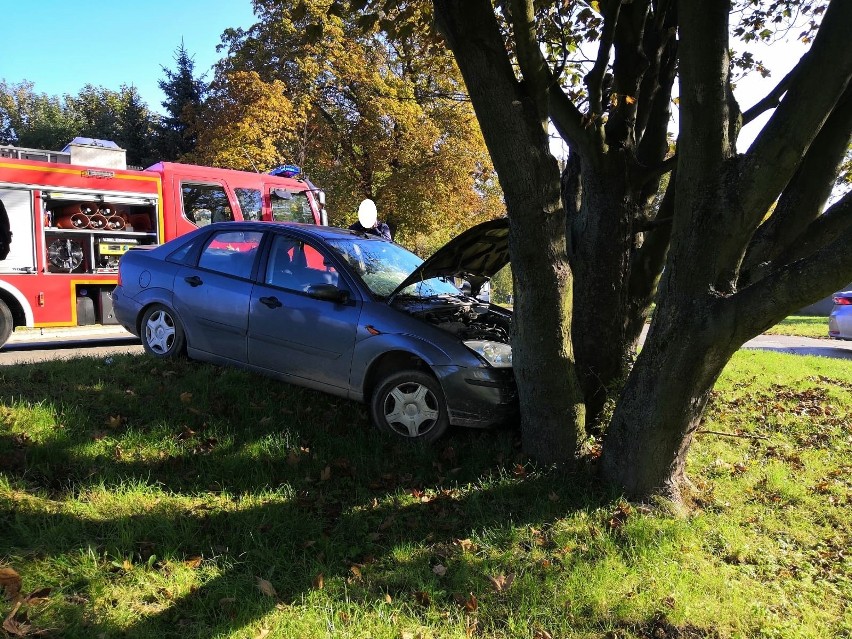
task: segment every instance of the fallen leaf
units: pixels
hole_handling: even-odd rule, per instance
[[[436,564],[432,569],[433,573],[441,577],[445,576],[447,572],[447,568],[441,564]]]
[[[184,565],[191,569],[195,569],[199,568],[202,562],[202,557],[198,556],[194,556],[184,561]]]
[[[314,577],[313,582],[313,589],[320,590],[324,588],[324,577],[323,573],[319,573]]]
[[[488,578],[491,582],[494,588],[498,593],[506,591],[512,584],[515,577],[515,573],[511,573],[508,575],[488,576]]]
[[[192,402],[193,394],[190,392],[182,392],[180,395],[180,401],[185,404],[188,404]]]
[[[463,551],[468,552],[472,550],[474,545],[472,541],[466,538],[467,539],[458,539],[453,542],[460,547]]]
[[[237,600],[235,597],[226,597],[220,599],[218,603],[222,606],[229,606],[235,604]]]
[[[414,591],[413,595],[416,601],[421,605],[425,607],[430,606],[431,602],[431,597],[427,592],[423,591]]]
[[[4,620],[2,627],[6,632],[13,636],[18,636],[23,637],[29,635],[32,629],[29,622],[25,611],[19,617],[18,612],[22,602],[18,601]]]
[[[32,592],[27,595],[23,598],[24,602],[30,605],[37,605],[46,601],[52,590],[50,587],[45,587]]]
[[[272,418],[268,416],[264,417],[265,418],[260,419],[259,424],[261,425],[265,425],[272,421],[271,420]]]
[[[126,559],[122,561],[122,568],[127,572],[129,572],[133,570],[133,566],[132,562]]]
[[[386,593],[384,599],[386,603],[390,604],[394,601],[393,600],[390,594]]]
[[[112,416],[111,414],[108,418],[105,424],[109,429],[115,429],[121,426],[123,422],[123,418],[119,415]]]
[[[271,583],[267,580],[260,577],[256,577],[257,585],[260,591],[266,596],[274,598],[277,598],[277,593],[275,589]]]
[[[350,566],[350,572],[352,573],[353,577],[360,580],[362,577],[362,573],[359,567],[359,566],[353,564],[353,565]]]
[[[558,494],[554,492],[550,492],[548,496],[549,501],[554,502],[558,501],[559,500],[559,496]]]
[[[20,575],[13,568],[0,568],[0,587],[2,587],[6,594],[6,598],[9,600],[13,600],[19,595],[22,583]]]
[[[261,628],[257,633],[254,638],[255,639],[264,639],[269,635],[270,631],[268,628]]]
[[[323,481],[327,481],[330,479],[331,475],[331,468],[330,466],[326,466],[321,472],[320,476],[320,480]]]
[[[453,596],[454,601],[468,612],[475,612],[478,608],[478,601],[474,594],[470,593],[467,597],[461,593],[454,593]]]

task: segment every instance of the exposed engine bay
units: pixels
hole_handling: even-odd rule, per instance
[[[512,317],[510,311],[493,306],[470,297],[442,295],[428,298],[416,299],[409,298],[397,300],[394,305],[402,310],[431,323],[463,340],[486,340],[509,344]]]

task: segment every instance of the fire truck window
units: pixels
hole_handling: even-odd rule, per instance
[[[198,267],[246,279],[250,277],[257,252],[262,236],[261,232],[226,231],[215,234],[200,255]]]
[[[314,224],[315,220],[309,202],[305,193],[292,193],[290,197],[285,199],[275,194],[275,189],[270,190],[270,200],[272,211],[272,216],[274,221],[290,221]]]
[[[219,185],[203,184],[191,184],[183,183],[182,187],[183,209],[184,215],[197,226],[205,226],[213,222],[232,221],[234,217],[227,195],[223,187]]]
[[[243,220],[257,220],[261,219],[262,203],[261,191],[257,189],[243,188],[236,188],[234,189],[242,214]]]

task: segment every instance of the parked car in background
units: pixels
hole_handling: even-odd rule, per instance
[[[852,290],[835,293],[833,297],[834,306],[829,317],[829,337],[835,339],[852,340]]]
[[[480,224],[455,238],[425,262],[398,244],[377,237],[348,230],[291,223],[234,222],[213,224],[155,248],[130,250],[122,257],[113,302],[117,320],[141,339],[147,353],[157,358],[170,358],[185,354],[194,359],[240,366],[289,382],[367,403],[373,423],[382,430],[415,440],[434,441],[451,425],[486,427],[509,420],[518,412],[510,342],[511,312],[462,293],[451,281],[455,276],[481,283],[508,263],[508,223],[503,219]]]

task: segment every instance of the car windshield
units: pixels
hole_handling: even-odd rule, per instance
[[[351,238],[333,239],[327,241],[328,245],[344,259],[361,278],[369,289],[378,297],[388,297],[406,277],[416,269],[423,261],[419,257],[398,245],[388,242],[352,237]],[[460,295],[461,293],[455,285],[444,279],[436,277],[414,283],[404,288],[399,294],[424,298],[440,295]]]

